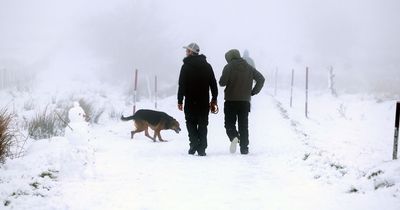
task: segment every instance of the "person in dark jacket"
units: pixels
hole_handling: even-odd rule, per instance
[[[249,137],[248,128],[248,115],[250,111],[250,103],[251,97],[259,93],[263,87],[265,79],[262,74],[249,64],[240,56],[240,52],[235,49],[231,49],[224,55],[228,63],[224,68],[219,83],[222,86],[226,86],[225,91],[225,101],[224,105],[225,125],[226,132],[231,142],[230,149],[230,153],[235,153],[238,141],[240,144],[240,150],[241,154],[248,154]],[[236,128],[236,120],[238,122],[239,132]],[[253,88],[253,81],[257,82]]]
[[[199,156],[206,156],[207,140],[207,134],[208,118],[210,106],[215,107],[217,103],[218,89],[217,84],[212,67],[206,60],[206,58],[203,54],[199,55],[199,46],[195,43],[191,43],[186,48],[186,56],[183,60],[183,64],[181,68],[179,79],[179,85],[177,97],[178,101],[178,109],[182,111],[184,110],[190,145],[189,143],[190,148],[188,154],[194,155],[197,150]],[[212,98],[210,104],[210,96],[209,94],[211,88]],[[183,99],[184,100],[184,106],[183,107]]]

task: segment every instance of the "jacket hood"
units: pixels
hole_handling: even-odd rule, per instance
[[[240,56],[240,52],[236,49],[232,49],[230,50],[225,54],[225,58],[228,63],[230,63],[232,60],[241,58]]]
[[[206,56],[202,54],[198,55],[194,55],[186,57],[183,60],[184,64],[187,64],[193,66],[201,66],[206,64],[207,63],[206,58]]]

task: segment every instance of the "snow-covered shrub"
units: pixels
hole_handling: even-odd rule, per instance
[[[98,123],[101,115],[104,113],[104,108],[96,110],[93,104],[94,103],[88,102],[88,101],[84,99],[80,99],[79,101],[79,105],[81,106],[84,111],[86,115],[86,121],[92,123]]]
[[[33,110],[35,108],[33,99],[30,99],[24,102],[24,110],[27,111]]]
[[[349,119],[347,117],[347,108],[344,104],[340,104],[340,107],[337,109],[340,116],[341,117],[345,119]]]
[[[96,123],[96,125],[99,121],[101,116],[104,112],[104,108],[97,110],[93,116],[91,123],[92,121],[92,123]]]
[[[67,99],[69,100],[58,100],[56,103],[55,113],[61,117],[61,119],[65,121],[66,124],[69,123],[68,115],[68,111],[74,106],[71,103],[71,99]]]
[[[51,98],[52,104],[57,104],[57,99],[56,95],[53,95]]]
[[[122,115],[122,112],[118,112],[113,108],[109,111],[108,115],[110,119],[115,119],[119,120]]]
[[[28,133],[30,137],[37,140],[39,139],[50,138],[54,136],[56,136],[63,135],[65,130],[64,124],[66,124],[59,118],[62,116],[56,116],[58,115],[53,112],[48,112],[47,107],[42,113],[38,113],[28,124]]]
[[[11,115],[7,113],[7,109],[3,109],[1,110],[0,111],[0,163],[3,163],[6,157],[10,155],[10,147],[12,146],[13,134],[10,128],[10,124],[12,119]]]
[[[92,118],[94,112],[94,108],[92,103],[90,103],[84,99],[80,99],[79,102],[80,108],[81,106],[84,111],[86,115],[85,118],[87,122],[91,121],[92,119]]]

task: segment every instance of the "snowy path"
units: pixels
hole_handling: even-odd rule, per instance
[[[175,111],[173,103],[163,105],[170,108],[161,110],[167,110],[180,121],[183,132],[177,135],[171,131],[163,132],[163,136],[171,141],[164,143],[153,143],[142,134],[135,135],[135,140],[129,140],[130,122],[115,122],[115,124],[94,128],[96,137],[93,143],[96,153],[96,162],[93,168],[93,176],[85,179],[64,180],[62,184],[63,202],[67,209],[172,209],[294,209],[380,209],[383,200],[393,202],[393,204],[386,204],[396,210],[399,206],[395,200],[380,198],[378,193],[375,197],[359,194],[348,194],[333,186],[323,184],[312,178],[308,168],[301,160],[304,155],[304,146],[293,131],[288,120],[282,118],[272,99],[265,95],[268,99],[254,100],[250,120],[250,155],[229,154],[228,150],[229,144],[223,126],[223,110],[220,114],[210,116],[209,135],[209,144],[206,157],[193,156],[187,155],[188,145],[183,113]],[[257,125],[251,122],[266,122]]]

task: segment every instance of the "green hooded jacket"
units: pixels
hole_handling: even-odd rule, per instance
[[[224,68],[221,77],[219,81],[220,86],[226,86],[225,91],[225,101],[250,101],[252,96],[259,93],[264,85],[265,79],[263,75],[253,67],[247,63],[244,59],[240,57],[240,53],[237,49],[233,49],[228,51],[225,55],[225,57],[228,63]],[[253,81],[257,82],[253,88]]]

